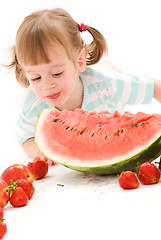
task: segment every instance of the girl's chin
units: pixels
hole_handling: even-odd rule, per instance
[[[64,104],[63,103],[59,101],[58,103],[58,101],[50,100],[46,100],[47,103],[52,106],[59,110],[65,109],[63,107]]]
[[[60,95],[59,98],[55,99],[50,98],[46,98],[44,101],[48,103],[50,105],[61,111],[62,110],[64,109],[69,110],[73,110],[73,106],[70,106],[70,103],[69,105],[67,100],[69,99],[62,99],[61,96],[63,95]]]

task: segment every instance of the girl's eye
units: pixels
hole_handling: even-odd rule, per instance
[[[52,76],[57,77],[63,74],[63,71],[55,74],[52,74]]]
[[[42,79],[41,78],[41,77],[38,77],[30,80],[35,81]]]

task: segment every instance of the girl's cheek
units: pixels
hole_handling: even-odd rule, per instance
[[[67,92],[73,88],[73,84],[71,80],[65,80],[66,81],[63,81],[62,87],[66,92],[67,90]]]
[[[36,84],[31,84],[33,83],[30,84],[32,89],[37,97],[42,98],[42,96],[41,89],[37,86],[34,85]]]

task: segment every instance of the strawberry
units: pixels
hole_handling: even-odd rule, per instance
[[[3,221],[5,219],[0,219],[0,239],[6,234],[7,230],[6,222],[5,224]]]
[[[29,199],[33,196],[35,190],[32,183],[26,179],[21,179],[14,182],[11,178],[10,180],[11,184],[9,187],[9,188],[12,194],[14,192],[17,187],[21,187],[25,192],[27,195]]]
[[[144,184],[153,184],[158,183],[158,182],[160,178],[160,172],[158,168],[153,164],[148,162],[144,162],[146,163],[141,164],[138,172],[138,177],[141,183],[142,182]]]
[[[10,200],[10,204],[15,207],[19,207],[27,205],[29,199],[27,195],[24,190],[20,187],[17,187],[12,194]]]
[[[32,175],[34,180],[37,180],[42,178],[45,177],[48,172],[48,167],[49,169],[48,162],[47,164],[46,160],[43,160],[46,158],[35,157],[32,162],[29,162],[27,166],[30,171]]]
[[[0,177],[0,207],[2,208],[8,203],[10,196],[10,191],[8,187],[6,182],[2,179]]]
[[[139,185],[139,183],[135,174],[131,171],[126,171],[122,173],[121,174],[119,178],[119,184],[121,188],[126,189],[134,189],[138,187]]]
[[[18,187],[20,187],[24,190],[28,197],[30,199],[33,195],[35,191],[35,190],[32,183],[26,179],[19,179],[17,183]]]

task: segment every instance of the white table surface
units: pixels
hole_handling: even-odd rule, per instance
[[[14,208],[9,203],[4,208],[4,216],[8,231],[4,238],[6,240],[20,240],[37,239],[41,240],[46,239],[50,240],[54,239],[59,240],[68,239],[72,240],[79,239],[130,239],[154,239],[160,236],[160,219],[161,209],[160,205],[161,199],[161,181],[157,184],[148,186],[141,184],[138,189],[132,190],[124,190],[119,187],[118,180],[118,176],[98,176],[79,172],[72,170],[60,165],[50,167],[46,177],[40,180],[34,181],[35,193],[29,202],[27,206],[19,208]],[[5,161],[0,167],[0,172],[10,165],[16,163],[21,163],[25,165],[32,159],[27,158],[21,151],[18,151],[18,146],[13,144],[12,146],[17,152],[5,154]],[[65,185],[63,187],[57,184]]]

